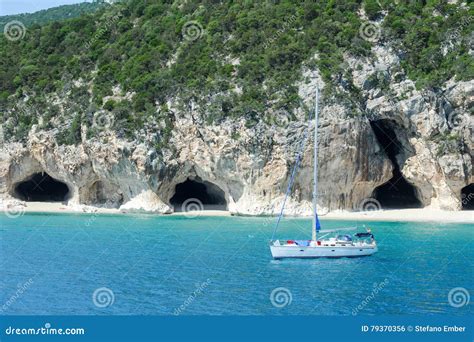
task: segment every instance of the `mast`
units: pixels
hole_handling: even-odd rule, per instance
[[[312,240],[315,241],[317,240],[317,223],[318,225],[317,218],[317,186],[318,164],[318,137],[317,132],[318,128],[319,94],[319,89],[320,88],[316,87],[315,102],[315,110],[314,133],[314,158],[313,181],[313,213],[312,236]]]

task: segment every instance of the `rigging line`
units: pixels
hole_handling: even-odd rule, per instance
[[[280,223],[281,219],[282,218],[285,206],[286,203],[292,188],[297,169],[299,168],[299,165],[301,160],[301,156],[308,137],[309,130],[311,125],[309,123],[308,126],[306,130],[305,131],[304,137],[301,142],[300,145],[295,165],[292,171],[289,183],[286,192],[284,200],[281,207],[280,213],[279,215],[272,234],[271,240],[273,241],[277,229]],[[312,114],[310,111],[309,120],[310,122],[312,119]]]

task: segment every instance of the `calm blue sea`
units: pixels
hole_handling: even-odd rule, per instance
[[[75,314],[214,315],[282,315],[308,314],[321,315],[388,314],[439,314],[460,315],[473,314],[473,304],[463,305],[463,292],[451,294],[454,306],[449,303],[448,293],[454,288],[464,288],[470,296],[474,295],[473,274],[474,254],[472,225],[423,223],[363,222],[371,227],[379,244],[379,252],[370,257],[352,259],[272,260],[268,246],[275,219],[238,217],[206,217],[188,218],[183,216],[119,215],[113,216],[26,214],[14,220],[0,215],[0,311],[4,314],[33,314],[56,315]],[[277,235],[281,239],[310,238],[310,220],[289,218],[285,219]],[[356,222],[326,221],[322,218],[323,229],[352,225]]]

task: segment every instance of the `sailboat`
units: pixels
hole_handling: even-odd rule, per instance
[[[316,88],[315,100],[314,135],[314,155],[312,203],[313,207],[312,235],[311,240],[283,240],[274,239],[276,231],[282,218],[286,201],[291,191],[295,176],[297,170],[301,159],[301,155],[309,132],[309,125],[304,138],[301,143],[296,162],[291,175],[286,194],[280,213],[275,226],[270,244],[271,253],[274,259],[289,258],[320,258],[357,257],[372,255],[378,251],[377,244],[370,228],[365,228],[365,232],[361,232],[353,234],[348,234],[347,231],[359,229],[356,227],[342,228],[330,230],[321,230],[321,224],[318,217],[317,210],[317,201],[318,185],[317,181],[318,169],[318,134],[319,100],[319,89]]]

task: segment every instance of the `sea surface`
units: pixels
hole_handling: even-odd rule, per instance
[[[113,215],[25,214],[17,218],[0,215],[0,313],[20,315],[227,315],[312,315],[445,314],[459,316],[473,314],[473,305],[466,302],[474,296],[473,273],[474,257],[474,225],[395,222],[357,222],[322,220],[323,229],[366,224],[371,227],[379,245],[379,252],[373,256],[361,258],[272,260],[268,245],[275,218],[129,215]],[[276,236],[282,239],[305,239],[310,237],[310,219],[287,218],[283,220]]]

